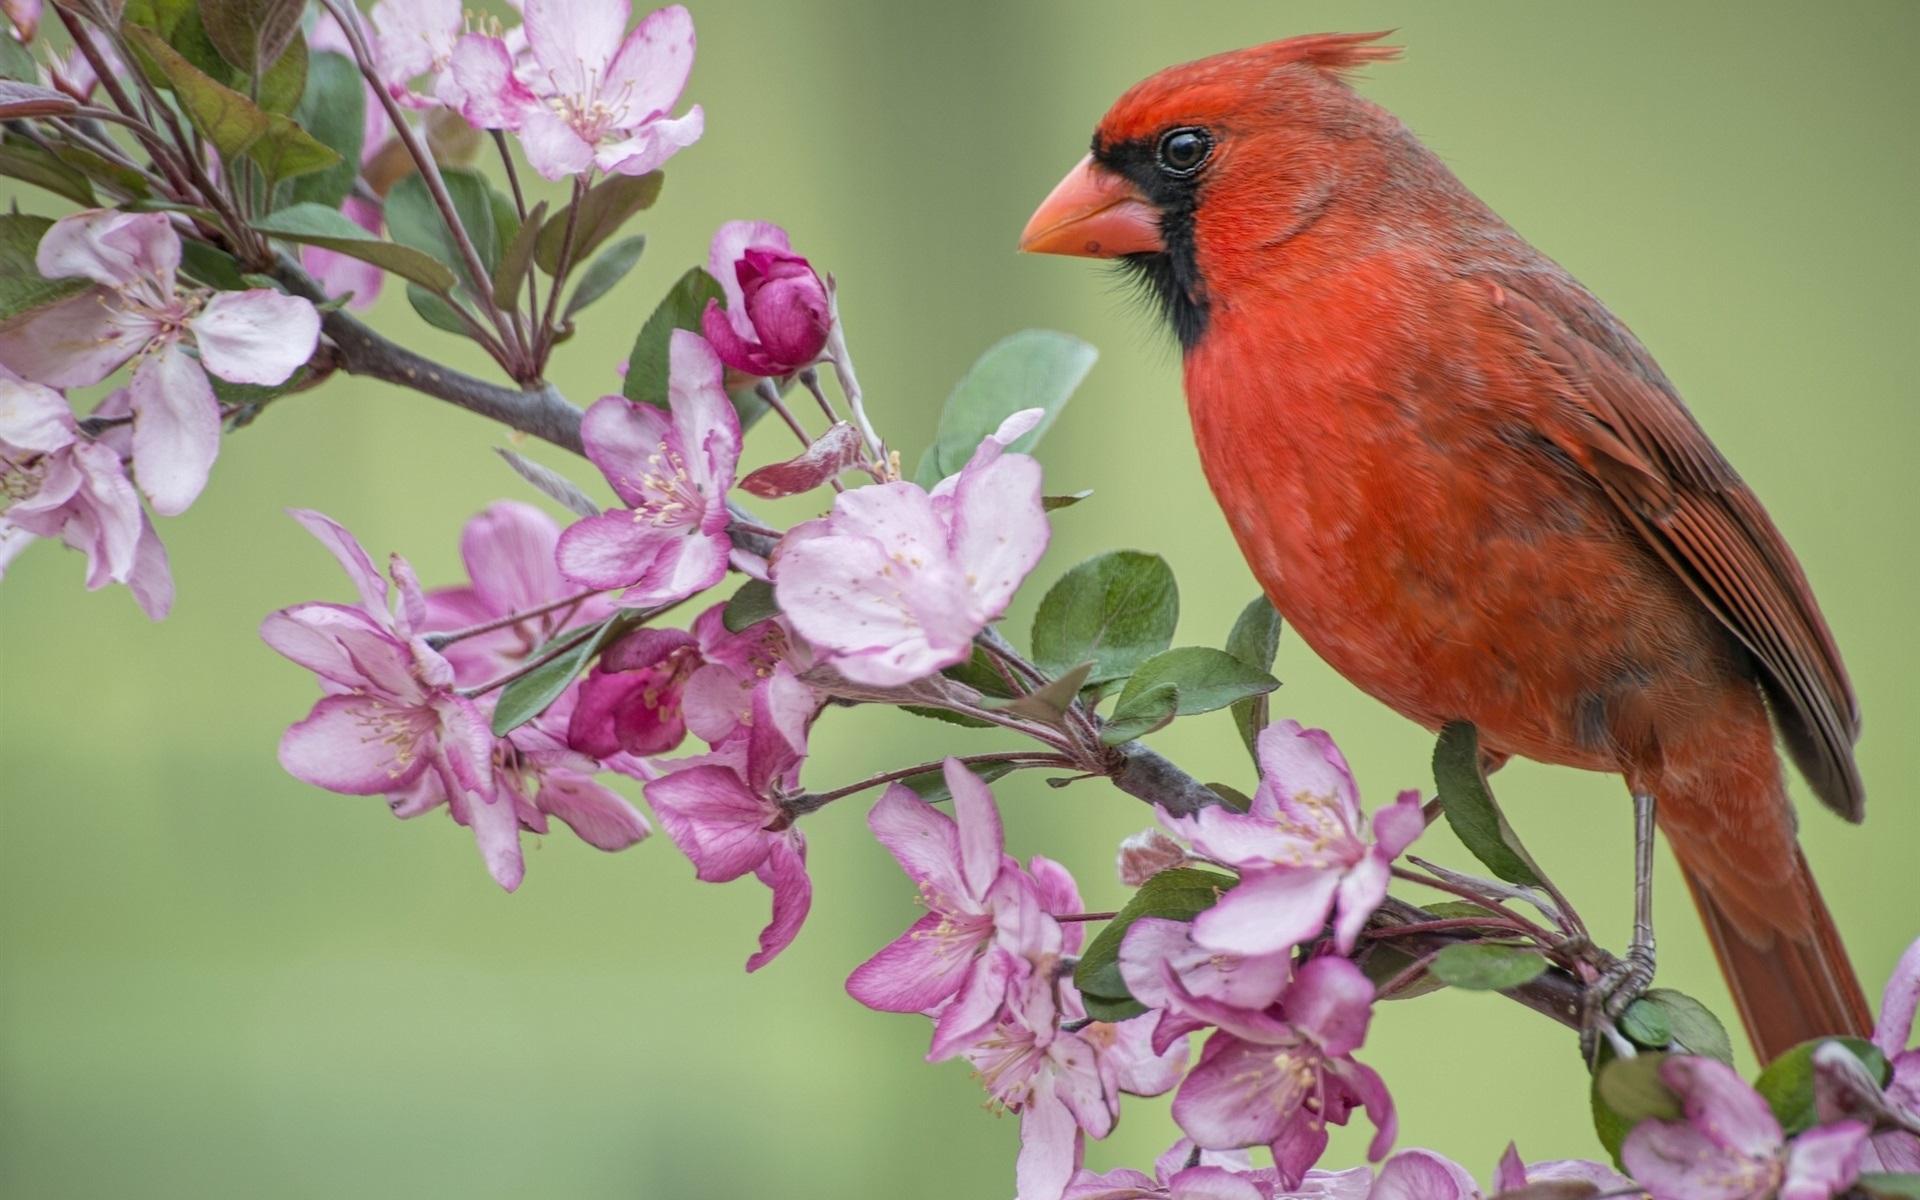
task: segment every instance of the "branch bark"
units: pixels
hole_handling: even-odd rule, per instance
[[[391,341],[350,315],[336,310],[325,315],[322,329],[337,348],[340,368],[352,374],[383,380],[442,400],[572,452],[583,453],[580,429],[582,413],[549,384],[531,392],[495,384],[446,368]],[[1177,815],[1190,815],[1207,806],[1223,804],[1221,797],[1167,758],[1135,740],[1108,751],[1106,776],[1119,790]],[[1585,994],[1580,982],[1564,971],[1550,970],[1531,983],[1504,993],[1516,1002],[1576,1030],[1581,1029]],[[1376,928],[1431,921],[1431,914],[1390,897],[1369,923]],[[314,281],[295,263],[282,256],[275,274],[291,291],[316,302],[326,298]],[[1462,937],[1437,932],[1398,939],[1400,945],[1418,954],[1426,954]],[[743,531],[734,535],[736,547],[764,556],[771,549],[764,535]]]

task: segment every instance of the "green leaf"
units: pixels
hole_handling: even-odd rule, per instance
[[[1824,1042],[1837,1042],[1860,1059],[1876,1082],[1884,1086],[1891,1076],[1890,1065],[1883,1053],[1867,1040],[1854,1037],[1832,1037],[1809,1040],[1792,1048],[1766,1066],[1754,1083],[1754,1087],[1768,1102],[1787,1136],[1794,1136],[1818,1124],[1814,1088],[1813,1052]]]
[[[191,239],[181,239],[181,261],[184,272],[200,283],[221,290],[246,290],[255,286],[244,279],[237,263],[230,255],[208,244]]]
[[[224,60],[240,71],[251,74],[259,63],[274,63],[289,51],[298,37],[304,0],[198,0],[198,11],[207,36]]]
[[[622,393],[630,400],[667,408],[668,357],[671,333],[676,330],[699,331],[701,314],[710,300],[724,300],[724,294],[718,283],[703,268],[695,267],[688,270],[673,286],[645,322],[634,342]]]
[[[1641,998],[1630,1004],[1622,1014],[1618,1023],[1620,1031],[1640,1047],[1657,1050],[1664,1049],[1671,1043],[1672,1031],[1664,1012],[1659,1006]]]
[[[9,141],[0,144],[0,175],[17,179],[85,207],[94,207],[97,203],[91,183],[84,174],[52,154],[30,143]],[[0,35],[0,41],[10,40]]]
[[[933,441],[918,463],[914,481],[926,488],[961,469],[983,439],[1015,412],[1037,407],[1045,411],[1039,424],[1009,447],[1016,452],[1031,452],[1093,365],[1098,353],[1090,344],[1063,333],[1032,329],[1016,333],[991,346],[973,365],[947,398]]]
[[[645,235],[635,235],[613,243],[588,266],[569,296],[564,311],[564,318],[568,319],[607,294],[630,272],[639,260],[646,244]]]
[[[1094,1000],[1099,997],[1111,1005],[1132,1006],[1123,1016],[1096,1016],[1102,1020],[1119,1020],[1145,1010],[1132,1000],[1119,970],[1118,954],[1126,932],[1133,922],[1144,917],[1189,921],[1212,906],[1237,882],[1232,876],[1209,870],[1177,866],[1150,878],[1084,950],[1073,979],[1087,1001],[1089,1014],[1094,1015]]]
[[[1650,1005],[1659,1011],[1670,1032],[1670,1045],[1677,1051],[1713,1058],[1730,1065],[1734,1059],[1732,1042],[1724,1026],[1708,1008],[1692,997],[1673,989],[1655,988],[1645,993],[1638,1003]]]
[[[1499,878],[1518,885],[1540,886],[1544,876],[1498,808],[1482,770],[1476,729],[1468,722],[1452,722],[1443,728],[1434,753],[1433,768],[1439,797],[1449,825],[1472,854]]]
[[[495,737],[501,737],[538,716],[562,694],[592,656],[599,650],[609,631],[618,619],[616,615],[596,625],[565,632],[537,650],[532,657],[537,658],[564,646],[554,657],[502,689],[493,715],[491,727]]]
[[[1920,1173],[1875,1173],[1862,1173],[1855,1181],[1854,1188],[1872,1200],[1920,1200]]]
[[[496,452],[521,477],[542,493],[579,517],[597,516],[601,510],[578,485],[559,472],[510,450],[496,447]]]
[[[973,729],[995,728],[992,722],[949,709],[931,706],[909,705],[900,705],[901,711],[918,717],[940,721],[951,725]]]
[[[1281,617],[1263,594],[1249,602],[1237,618],[1226,642],[1225,650],[1246,665],[1264,673],[1271,673],[1276,658],[1282,627]],[[1258,734],[1269,720],[1269,702],[1260,695],[1238,700],[1231,705],[1232,719],[1250,755],[1255,755]]]
[[[994,666],[987,652],[976,644],[968,660],[945,669],[942,673],[947,677],[970,687],[986,696],[998,699],[1012,699],[1016,694],[1000,671]]]
[[[1212,791],[1224,801],[1228,807],[1243,813],[1251,809],[1251,797],[1237,788],[1220,782],[1207,782],[1205,785],[1208,790]]]
[[[1250,666],[1229,653],[1206,647],[1181,647],[1160,653],[1140,665],[1130,676],[1117,701],[1124,708],[1132,698],[1163,682],[1176,684],[1179,691],[1178,715],[1183,716],[1213,711],[1249,697],[1267,694],[1280,685],[1264,669]]]
[[[937,768],[904,778],[900,782],[915,792],[924,800],[930,803],[946,800],[951,796],[943,769]],[[1003,762],[987,762],[978,764],[963,764],[963,769],[968,770],[984,782],[990,783],[1010,773],[1014,764]]]
[[[1403,979],[1407,971],[1414,967],[1419,958],[1392,944],[1392,940],[1380,940],[1367,949],[1358,964],[1369,981],[1375,985],[1379,1001],[1399,1001],[1411,999],[1441,990],[1446,986],[1425,969],[1410,979]],[[1391,995],[1380,990],[1400,980]]]
[[[151,30],[136,24],[125,27],[131,44],[157,67],[193,125],[217,148],[224,162],[236,167],[241,156],[253,157],[270,183],[324,169],[340,161],[340,157],[281,114],[264,111],[245,96],[206,75]]]
[[[518,306],[520,289],[531,264],[535,243],[548,206],[547,201],[540,201],[528,214],[525,221],[521,222],[502,254],[493,276],[493,288],[496,302],[501,309],[510,311]]]
[[[1092,496],[1093,489],[1084,489],[1069,494],[1042,496],[1042,509],[1049,512],[1071,507]]]
[[[259,106],[270,114],[291,114],[303,98],[310,67],[309,49],[304,37],[296,30],[292,40],[278,57],[269,60],[272,64],[261,80]],[[243,80],[236,84],[236,90],[245,90],[247,83]]]
[[[1002,706],[1001,711],[1055,726],[1060,725],[1066,711],[1073,703],[1084,686],[1091,667],[1091,663],[1081,663],[1029,693],[1019,697]]]
[[[722,624],[729,633],[739,634],[757,624],[777,616],[780,612],[772,585],[762,580],[749,579],[729,598],[722,612]]]
[[[388,194],[385,204],[386,225],[394,241],[421,251],[452,267],[465,287],[473,287],[466,260],[423,178],[417,173],[400,180]],[[480,173],[466,168],[444,168],[441,175],[457,216],[490,278],[498,263],[500,253],[492,189]]]
[[[586,261],[598,247],[614,234],[633,216],[652,205],[659,195],[664,179],[662,172],[656,171],[640,176],[613,175],[591,188],[579,204],[571,260],[575,264]],[[541,270],[551,276],[556,274],[569,220],[576,207],[570,204],[547,220],[538,240],[535,259]]]
[[[352,191],[363,148],[366,93],[357,65],[340,53],[325,51],[311,56],[304,90],[293,119],[339,156],[338,162],[324,170],[305,175],[291,183],[289,199],[293,204],[312,203],[336,209]]]
[[[1631,1058],[1614,1058],[1609,1050],[1602,1050],[1602,1063],[1594,1074],[1591,1097],[1596,1133],[1618,1166],[1620,1145],[1632,1128],[1645,1119],[1675,1120],[1683,1116],[1679,1099],[1660,1079],[1659,1068],[1668,1055],[1657,1052],[1643,1053]]]
[[[472,337],[472,326],[462,320],[456,307],[457,302],[451,302],[440,295],[410,282],[406,291],[409,302],[420,317],[435,328],[464,337]]]
[[[38,84],[38,65],[25,45],[8,36],[0,35],[0,79]]]
[[[315,203],[299,203],[252,222],[252,228],[284,240],[323,247],[367,262],[438,292],[450,290],[457,282],[452,271],[439,260],[427,253],[377,238],[333,208]]]
[[[1134,551],[1113,551],[1083,562],[1062,576],[1044,596],[1034,619],[1031,644],[1037,664],[1055,675],[1075,663],[1091,660],[1095,665],[1089,682],[1102,683],[1127,676],[1141,664],[1170,645],[1178,618],[1178,588],[1171,569],[1160,556]]]
[[[1108,745],[1119,745],[1151,733],[1171,723],[1180,712],[1182,691],[1174,682],[1160,682],[1144,689],[1122,695],[1110,717],[1106,719],[1101,729],[1101,740]]]
[[[41,238],[53,222],[49,219],[17,213],[0,213],[0,322],[8,321],[78,294],[91,286],[88,280],[67,278],[50,280],[39,275],[36,264],[37,247]]]
[[[1443,983],[1466,990],[1504,991],[1521,986],[1535,979],[1547,969],[1547,962],[1537,951],[1520,947],[1495,944],[1454,943],[1445,947],[1434,958],[1430,968],[1433,975]]]

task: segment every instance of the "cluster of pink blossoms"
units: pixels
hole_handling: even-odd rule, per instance
[[[0,510],[0,568],[35,538],[57,538],[89,556],[88,587],[126,583],[150,617],[165,616],[173,588],[163,550],[133,491],[136,484],[156,513],[170,517],[186,510],[202,492],[219,449],[222,411],[212,380],[255,385],[282,384],[312,357],[319,337],[319,316],[309,301],[268,289],[210,292],[180,281],[181,239],[169,214],[98,210],[79,212],[52,223],[37,246],[36,269],[46,279],[81,279],[91,285],[0,329],[0,466],[6,507]],[[97,405],[87,428],[74,421],[64,391],[98,384],[130,364],[130,381]]]
[[[1325,1150],[1328,1129],[1363,1108],[1377,1128],[1370,1157],[1384,1158],[1396,1131],[1392,1102],[1377,1074],[1351,1057],[1363,1042],[1376,990],[1343,951],[1295,960],[1294,948],[1324,931],[1338,902],[1334,951],[1385,897],[1385,865],[1421,828],[1418,801],[1404,797],[1377,821],[1394,830],[1385,846],[1366,845],[1352,775],[1326,735],[1283,721],[1260,736],[1262,782],[1248,814],[1218,810],[1169,824],[1191,838],[1192,856],[1241,871],[1240,881],[1194,923],[1141,917],[1126,931],[1118,961],[1130,992],[1150,1012],[1118,1023],[1089,1022],[1062,962],[1077,951],[1081,928],[1057,920],[1078,910],[1078,891],[1062,867],[1038,857],[1024,871],[1002,848],[999,818],[986,786],[954,759],[944,767],[955,816],[941,814],[904,787],[890,788],[869,819],[875,833],[917,885],[928,913],[848,979],[849,993],[879,1011],[926,1012],[936,1023],[930,1060],[966,1054],[998,1102],[1022,1115],[1020,1200],[1056,1200],[1072,1182],[1077,1194],[1096,1195],[1114,1179],[1075,1179],[1083,1137],[1110,1133],[1122,1091],[1149,1096],[1177,1087],[1172,1113],[1194,1145],[1210,1153],[1266,1145],[1275,1157],[1267,1186],[1300,1186]],[[1201,1197],[1228,1168],[1213,1164],[1163,1176],[1159,1186]],[[1249,925],[1299,931],[1278,944],[1242,951],[1234,935]],[[1192,1070],[1186,1070],[1188,1034],[1212,1030]],[[1202,924],[1224,908],[1230,918],[1214,930]]]

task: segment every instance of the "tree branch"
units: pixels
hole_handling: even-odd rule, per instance
[[[340,366],[349,373],[379,379],[432,396],[578,454],[583,452],[580,430],[582,413],[549,384],[530,392],[495,384],[446,368],[396,344],[343,311],[326,313],[322,329],[339,350]],[[1121,791],[1180,816],[1224,803],[1221,797],[1161,754],[1134,740],[1108,750],[1105,775]],[[1519,1003],[1574,1029],[1581,1028],[1585,990],[1571,974],[1555,969],[1505,994]],[[1432,914],[1389,896],[1368,925],[1385,928],[1430,922]],[[275,274],[292,292],[319,303],[325,294],[298,265],[282,255]],[[1395,939],[1398,946],[1418,958],[1462,937],[1439,931]],[[744,530],[733,535],[736,546],[763,556],[772,549],[762,534]]]

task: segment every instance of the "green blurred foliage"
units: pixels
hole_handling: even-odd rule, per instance
[[[313,700],[312,681],[258,643],[259,616],[289,602],[348,594],[336,567],[279,510],[313,505],[344,521],[376,552],[403,550],[431,584],[456,578],[458,524],[491,498],[532,495],[490,452],[503,434],[432,400],[345,378],[279,405],[228,441],[203,501],[163,527],[180,589],[174,617],[150,627],[122,589],[84,594],[78,556],[37,546],[0,589],[0,1193],[10,1196],[1004,1196],[1011,1192],[1016,1121],[988,1117],[962,1065],[924,1066],[925,1022],[861,1011],[840,989],[846,972],[916,915],[911,890],[866,832],[858,799],[808,818],[818,901],[799,943],[757,978],[739,969],[766,914],[762,888],[700,885],[664,838],[612,857],[560,836],[533,847],[518,896],[490,884],[465,833],[438,816],[400,825],[378,801],[321,794],[279,772],[274,740]],[[1873,992],[1914,930],[1915,681],[1911,351],[1916,306],[1920,7],[1907,0],[1811,5],[1297,3],[725,3],[695,4],[701,51],[690,92],[708,111],[706,140],[671,163],[640,267],[582,319],[554,378],[578,402],[612,390],[639,321],[726,218],[775,218],[841,284],[851,340],[879,420],[912,462],[952,381],[997,337],[1034,324],[1085,336],[1105,354],[1042,448],[1053,493],[1096,487],[1092,500],[1055,516],[1055,547],[1007,626],[1021,635],[1046,581],[1098,549],[1133,546],[1167,555],[1185,584],[1179,643],[1218,643],[1254,589],[1198,474],[1169,341],[1087,264],[1014,256],[1014,235],[1123,87],[1169,62],[1297,32],[1395,26],[1408,55],[1362,80],[1526,235],[1569,266],[1642,335],[1798,548],[1854,671],[1869,729],[1860,751],[1872,801],[1864,831],[1803,802],[1807,849]],[[1565,1032],[1492,996],[1444,993],[1382,1009],[1364,1056],[1384,1069],[1401,1105],[1403,1144],[1438,1147],[1485,1174],[1510,1136],[1530,1158],[1595,1154],[1580,1063]],[[1515,763],[1496,778],[1511,820],[1608,942],[1624,943],[1630,918],[1630,811],[1618,780]],[[1374,802],[1427,780],[1431,739],[1336,678],[1290,635],[1282,640],[1272,710],[1336,732]],[[1065,859],[1097,909],[1120,902],[1112,851],[1148,814],[1102,784],[1052,791],[1029,777],[999,783],[1012,849]],[[893,714],[833,712],[821,723],[807,779],[822,786],[995,737]],[[1674,871],[1658,874],[1663,980],[1730,1012]],[[1156,743],[1203,776],[1249,785],[1244,753],[1225,713],[1183,720]],[[1145,1164],[1173,1135],[1163,1101],[1135,1101],[1092,1165]],[[479,368],[457,339],[423,327],[392,283],[372,320],[410,345]],[[784,432],[768,421],[750,439],[748,460],[787,455]],[[1421,849],[1465,863],[1439,829]]]

